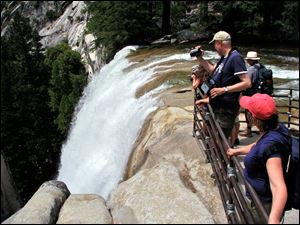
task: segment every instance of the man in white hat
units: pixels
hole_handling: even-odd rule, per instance
[[[220,125],[226,137],[229,137],[239,112],[239,99],[241,91],[251,87],[251,81],[247,73],[247,69],[243,58],[237,51],[232,49],[231,42],[231,35],[224,31],[219,31],[214,36],[210,43],[214,42],[214,46],[221,58],[217,64],[214,64],[209,61],[202,58],[204,52],[203,50],[201,55],[197,57],[199,64],[212,74],[212,78],[216,84],[208,93],[209,97],[205,99],[198,100],[195,104],[201,105],[209,102],[213,108],[216,120]],[[197,47],[201,48],[203,47],[199,46]]]
[[[253,51],[249,51],[246,56],[245,59],[249,65],[248,72],[249,76],[251,80],[252,86],[251,88],[245,90],[242,94],[245,96],[252,96],[257,93],[262,92],[263,94],[263,90],[260,90],[259,83],[260,83],[259,70],[266,67],[263,64],[259,63],[260,57],[259,58],[257,52]],[[249,113],[246,109],[245,114],[247,126],[246,130],[240,133],[241,136],[252,137],[252,134],[251,129],[252,125],[249,120],[248,117],[249,117]],[[269,81],[265,81],[271,83],[268,85],[272,86],[273,81]]]

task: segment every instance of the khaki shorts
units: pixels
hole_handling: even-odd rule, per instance
[[[228,110],[222,109],[216,109],[214,112],[216,120],[220,125],[226,137],[229,138],[230,135],[232,130],[235,123],[236,118],[237,116],[236,114],[232,112],[227,109]]]

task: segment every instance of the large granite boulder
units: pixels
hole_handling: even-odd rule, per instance
[[[152,168],[143,170],[128,180],[120,184],[116,190],[112,192],[106,205],[112,210],[112,215],[124,207],[129,207],[139,223],[176,224],[210,224],[214,223],[212,216],[196,195],[191,190],[186,188],[176,167],[169,163],[161,163]]]
[[[57,224],[112,224],[112,219],[106,207],[106,204],[104,199],[98,195],[94,194],[71,194],[65,202],[60,212],[58,217]]]
[[[26,204],[24,207],[3,222],[3,224],[51,224],[56,223],[57,218],[61,207],[67,198],[70,194],[70,193],[66,185],[62,182],[52,180],[54,181],[48,181],[43,184]]]

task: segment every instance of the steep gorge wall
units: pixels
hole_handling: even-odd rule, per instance
[[[94,72],[100,69],[104,65],[103,56],[105,53],[105,47],[96,48],[94,42],[95,38],[92,34],[88,34],[85,30],[89,15],[85,9],[86,6],[84,1],[40,1],[36,2],[32,1],[21,1],[19,2],[9,2],[3,5],[1,13],[1,36],[5,35],[9,22],[13,19],[13,15],[17,12],[24,16],[29,18],[32,26],[38,30],[40,36],[42,37],[41,42],[44,48],[52,47],[66,40],[72,49],[80,53],[87,72],[90,78]],[[49,18],[51,13],[55,14],[56,18]]]
[[[39,35],[42,37],[41,42],[44,48],[52,47],[66,40],[72,49],[80,53],[86,69],[87,73],[90,79],[94,72],[100,69],[104,63],[102,59],[105,52],[105,48],[96,48],[94,43],[95,37],[91,34],[87,34],[85,31],[86,26],[89,16],[87,12],[85,12],[85,5],[84,1],[27,1],[8,1],[4,2],[1,2],[1,36],[5,35],[9,23],[17,12],[30,19],[31,25],[39,31]],[[17,191],[14,190],[14,183],[10,175],[8,167],[7,167],[1,154],[1,221],[13,213],[20,208],[21,203],[19,201],[17,195]],[[49,12],[59,13],[57,19],[51,21],[49,17]]]
[[[19,209],[20,209],[21,205],[20,199],[16,190],[15,191],[15,186],[12,178],[10,170],[6,162],[4,157],[1,152],[1,221],[3,220]]]

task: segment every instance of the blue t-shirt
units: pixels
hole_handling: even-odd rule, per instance
[[[266,165],[267,159],[275,157],[280,157],[282,161],[283,171],[286,169],[289,155],[290,154],[289,139],[289,132],[283,123],[280,123],[278,129],[267,132],[252,148],[246,156],[244,160],[245,169],[244,170],[244,177],[254,189],[263,203],[268,203],[272,202],[272,195],[270,187],[268,175]],[[246,193],[246,194],[251,200],[250,194]]]
[[[247,70],[244,59],[242,57],[236,50],[233,50],[230,55],[225,58],[222,58],[218,66],[215,70],[213,77],[218,87],[224,87],[233,85],[240,82],[238,75],[247,73]],[[210,99],[210,103],[214,109],[220,108],[227,109],[231,110],[237,113],[239,108],[239,101],[238,103],[240,92],[234,92],[232,93],[226,93],[222,95],[216,97],[212,99]],[[223,71],[223,74],[220,72]],[[225,63],[225,68],[224,66]]]

